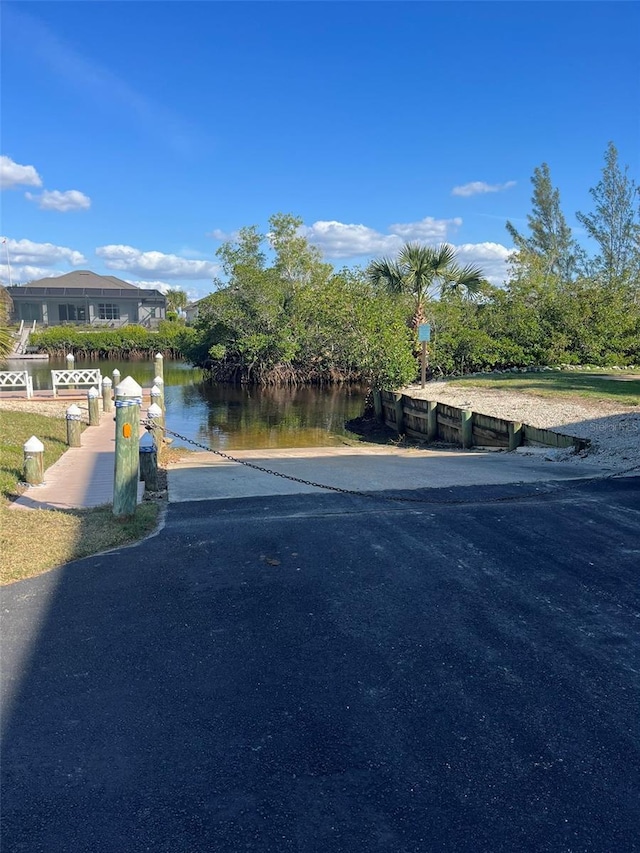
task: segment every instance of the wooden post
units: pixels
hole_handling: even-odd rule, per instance
[[[165,424],[163,411],[158,404],[152,402],[147,411],[147,420],[151,421],[153,426],[151,432],[157,452],[161,452],[163,444],[164,432],[164,424]]]
[[[66,413],[67,439],[67,443],[69,447],[81,447],[81,425],[82,413],[80,409],[77,405],[73,404],[67,408]]]
[[[159,399],[152,401],[157,403],[161,407],[162,411],[166,414],[165,398],[164,389],[164,381],[161,375],[157,375],[153,381],[153,387],[155,387],[159,393]]]
[[[463,448],[467,449],[472,447],[473,441],[472,431],[473,419],[473,412],[470,410],[461,410],[461,443]]]
[[[382,402],[382,394],[380,389],[374,389],[372,393],[375,413],[376,419],[381,422],[384,421],[384,412]]]
[[[403,395],[400,393],[395,393],[395,404],[396,426],[397,431],[399,436],[400,435],[404,434],[404,422],[403,399]]]
[[[523,440],[523,432],[522,423],[518,422],[508,422],[508,447],[509,451],[514,450],[522,444]]]
[[[37,437],[33,436],[23,445],[24,459],[24,482],[30,485],[39,485],[43,483],[44,479],[44,464],[43,459],[44,445]]]
[[[139,456],[140,478],[145,484],[145,490],[152,491],[157,491],[158,487],[157,452],[154,440],[150,434],[147,433],[141,437],[139,445]]]
[[[99,393],[97,388],[93,387],[87,392],[89,419],[89,426],[100,426],[99,396]]]
[[[120,379],[121,375],[119,369],[115,368],[112,373],[112,384],[114,389],[118,386],[121,380]]]
[[[421,372],[421,388],[424,389],[426,385],[426,378],[427,356],[427,342],[422,340]]]
[[[113,410],[112,391],[113,384],[111,379],[108,377],[104,377],[102,381],[102,390],[103,412],[110,412]]]
[[[436,441],[438,434],[437,411],[437,401],[427,401],[427,442]]]
[[[66,364],[68,370],[74,370],[75,363],[75,359],[73,353],[69,353],[66,357]],[[75,385],[69,385],[68,387],[71,389],[75,389]]]
[[[164,378],[163,367],[163,357],[161,353],[157,353],[154,360],[156,377],[160,377],[163,381]]]
[[[125,518],[134,516],[137,504],[139,457],[140,409],[142,397],[142,390],[140,385],[128,375],[115,389],[116,432],[115,439],[115,460],[113,514],[116,518]]]

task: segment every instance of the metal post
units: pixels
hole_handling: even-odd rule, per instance
[[[43,483],[44,479],[44,466],[43,459],[44,445],[37,437],[33,436],[23,445],[24,457],[24,482],[30,485],[39,485]]]
[[[99,396],[98,388],[92,387],[87,393],[89,420],[89,426],[96,426],[100,425]]]
[[[103,410],[105,412],[111,412],[113,408],[112,393],[112,389],[113,385],[112,380],[108,377],[104,377],[102,381],[102,388]]]
[[[427,342],[422,340],[421,374],[421,387],[423,390],[426,386],[426,379],[427,357]]]
[[[119,519],[134,516],[137,504],[139,460],[140,409],[142,398],[142,390],[140,385],[128,375],[115,389],[116,432],[115,441],[115,458],[113,515]]]
[[[67,443],[69,447],[81,447],[81,425],[82,413],[80,409],[77,405],[73,404],[67,408],[66,413],[67,439]]]

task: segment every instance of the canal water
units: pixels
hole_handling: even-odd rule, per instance
[[[366,390],[360,386],[320,388],[306,386],[268,388],[222,385],[205,382],[201,371],[183,362],[164,360],[165,397],[168,428],[208,447],[224,450],[294,447],[335,446],[351,435],[345,428],[345,421],[362,415]],[[110,376],[116,367],[120,372],[123,380],[128,374],[145,387],[150,387],[155,374],[153,361],[76,361],[76,367],[99,368],[103,376]],[[34,389],[51,389],[50,370],[67,368],[66,360],[39,361],[23,362],[20,369],[28,369],[33,378]],[[174,447],[185,443],[174,438]]]

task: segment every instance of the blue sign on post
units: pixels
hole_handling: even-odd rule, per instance
[[[418,327],[418,342],[430,342],[430,337],[431,329],[430,324],[420,324]]]

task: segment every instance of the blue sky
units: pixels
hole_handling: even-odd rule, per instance
[[[307,236],[337,268],[392,254],[407,240],[453,243],[463,261],[479,263],[494,282],[503,281],[510,244],[504,221],[526,228],[533,168],[547,161],[566,216],[580,239],[574,212],[592,210],[588,189],[599,181],[606,145],[613,139],[633,178],[640,173],[640,4],[630,2],[209,2],[2,2],[2,234],[7,240],[14,284],[83,267],[147,286],[182,287],[195,299],[211,291],[220,242],[243,226],[255,224],[266,232],[268,216],[281,211],[302,216]],[[6,262],[0,268],[0,281],[9,283]]]

